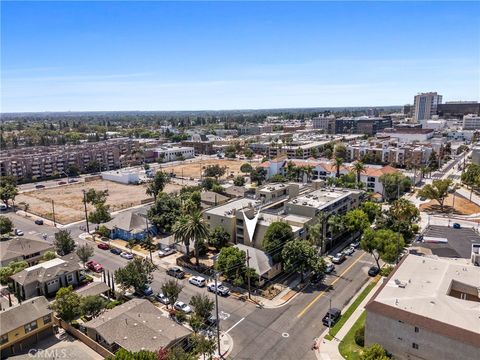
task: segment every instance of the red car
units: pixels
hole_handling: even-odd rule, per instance
[[[86,267],[91,270],[98,273],[103,271],[103,266],[93,260],[91,260],[86,263]]]
[[[105,250],[109,250],[110,248],[108,244],[104,243],[100,243],[96,246],[100,249]]]

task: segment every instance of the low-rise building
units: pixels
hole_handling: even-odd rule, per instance
[[[413,128],[401,127],[403,128],[387,129],[383,130],[378,136],[388,136],[391,138],[395,138],[403,142],[423,142],[428,140],[432,138],[434,134],[434,130],[432,129]]]
[[[157,234],[156,229],[154,225],[150,223],[144,213],[132,211],[125,211],[116,215],[113,219],[108,222],[103,224],[110,232],[110,238],[115,239],[121,239],[127,241],[132,240],[144,240],[148,234]]]
[[[335,134],[363,134],[374,135],[379,132],[387,128],[392,128],[392,121],[390,117],[376,117],[360,116],[362,117],[348,118],[340,118],[335,120]]]
[[[175,345],[180,346],[185,343],[188,337],[192,333],[187,328],[165,317],[161,310],[154,305],[147,299],[133,299],[129,301],[105,312],[96,318],[85,323],[86,334],[92,339],[100,344],[112,352],[116,352],[120,348],[133,352],[137,352],[142,350],[157,351],[160,349],[167,349]]]
[[[46,298],[42,296],[38,296],[27,300],[21,303],[0,312],[0,355],[2,359],[7,358],[34,348],[36,343],[43,339],[53,336],[54,332],[53,330],[52,311],[49,307],[49,303]]]
[[[176,161],[181,160],[192,158],[195,156],[195,148],[191,147],[165,146],[154,149],[154,154],[155,158],[164,162]]]
[[[366,346],[377,342],[397,359],[445,359],[468,360],[477,358],[480,351],[480,328],[479,324],[480,304],[479,290],[480,286],[480,267],[473,266],[466,260],[448,260],[423,256],[407,255],[395,269],[366,306],[365,339]]]
[[[145,170],[141,170],[137,168],[126,168],[124,169],[114,170],[103,172],[101,173],[102,179],[124,184],[138,184],[140,181],[140,174],[141,172],[145,173]]]
[[[329,134],[334,134],[335,132],[335,116],[331,115],[332,116],[323,117],[323,116],[312,119],[312,126],[314,130],[322,130],[324,133]]]
[[[79,259],[77,255],[72,253],[68,255],[38,264],[27,268],[11,276],[13,291],[16,294],[23,300],[42,295],[47,297],[54,296],[61,287],[67,287],[71,285],[74,287],[78,286],[80,282],[80,272],[82,268],[79,263]]]
[[[49,251],[54,251],[54,247],[50,244],[44,241],[30,239],[25,237],[15,237],[7,240],[0,241],[0,267],[7,266],[10,262],[25,261],[31,266],[36,264],[42,259],[44,254]]]

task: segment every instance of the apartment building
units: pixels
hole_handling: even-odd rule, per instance
[[[383,117],[376,117],[360,116],[362,117],[345,118],[335,119],[335,134],[361,134],[374,135],[384,129],[392,127],[392,121],[391,117],[387,116]]]
[[[335,132],[335,116],[331,115],[331,116],[324,117],[320,117],[312,119],[312,125],[313,129],[318,130],[323,130],[324,133],[329,134],[334,134]]]
[[[431,119],[433,115],[437,115],[437,109],[438,105],[442,103],[442,95],[437,94],[437,92],[429,92],[427,93],[423,93],[417,94],[414,98],[414,119],[417,123],[421,120],[426,120]]]
[[[480,129],[480,115],[472,114],[468,114],[464,116],[463,117],[463,130],[475,130]]]
[[[163,162],[167,162],[192,158],[195,156],[195,150],[193,147],[189,147],[183,146],[184,147],[174,146],[162,146],[154,150],[154,155],[156,159],[160,159]]]
[[[472,265],[469,260],[459,259],[442,259],[427,256],[407,255],[383,284],[366,306],[365,345],[377,343],[384,347],[397,360],[443,359],[469,360],[478,358],[480,351],[480,328],[479,324],[480,298],[478,290],[480,286],[480,268]]]
[[[238,134],[241,135],[259,135],[265,133],[270,133],[274,130],[272,125],[247,125],[245,126],[241,126],[238,130]]]
[[[86,143],[79,145],[54,146],[42,147],[41,146],[7,150],[2,151],[0,158],[0,176],[12,176],[19,180],[36,180],[64,174],[68,171],[70,167],[76,167],[81,172],[92,171],[109,170],[119,168],[122,164],[123,158],[141,148],[140,142],[127,139],[113,139],[107,141],[92,143]],[[89,169],[93,164],[97,164],[98,169]]]

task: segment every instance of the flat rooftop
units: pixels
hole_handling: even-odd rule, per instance
[[[332,202],[348,196],[359,191],[355,191],[351,189],[330,189],[320,189],[310,192],[307,194],[299,196],[292,200],[288,202],[288,204],[305,206],[313,208],[320,208]]]
[[[424,237],[445,238],[449,241],[446,243],[417,243],[414,245],[421,247],[430,249],[433,255],[446,258],[461,258],[470,259],[471,255],[472,244],[476,243],[480,243],[480,235],[475,230],[468,228],[455,229],[451,227],[434,225],[430,225],[424,232]]]
[[[367,306],[367,310],[377,302],[392,308],[392,316],[395,317],[395,309],[402,310],[420,317],[436,321],[479,334],[480,300],[480,267],[475,267],[463,259],[444,259],[413,255],[409,254],[403,261],[386,283]],[[456,293],[463,292],[471,293],[470,300],[465,300],[454,295],[456,289],[461,289]]]
[[[255,205],[255,200],[246,198],[240,198],[242,199],[234,200],[232,201],[216,207],[214,207],[204,212],[207,214],[211,214],[225,216],[235,216],[234,212],[233,214],[233,210],[234,210],[238,211],[250,205],[248,204]]]

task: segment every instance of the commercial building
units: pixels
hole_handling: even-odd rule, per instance
[[[434,129],[411,128],[401,127],[403,128],[387,129],[383,130],[382,132],[377,135],[382,136],[388,136],[392,138],[395,138],[401,141],[406,142],[424,142],[431,139],[434,134]]]
[[[437,114],[442,117],[446,119],[454,118],[461,119],[466,115],[471,114],[480,115],[480,103],[475,101],[459,101],[457,102],[447,102],[443,104],[438,104],[437,109]]]
[[[214,142],[209,139],[206,135],[197,135],[192,137],[190,140],[182,141],[182,146],[195,148],[194,149],[195,153],[195,155],[199,155],[203,154],[206,155],[210,155],[214,153],[214,147],[213,149]]]
[[[154,149],[154,154],[155,158],[161,160],[162,162],[166,162],[182,160],[192,158],[195,156],[195,149],[192,147],[165,146],[164,146]]]
[[[30,239],[25,237],[15,237],[7,240],[0,241],[0,267],[6,267],[10,262],[26,261],[30,267],[31,266],[36,264],[42,259],[44,254],[49,251],[54,251],[54,246],[44,241]]]
[[[463,130],[475,130],[480,129],[480,115],[473,114],[469,114],[464,116],[463,117]]]
[[[138,184],[140,181],[140,174],[141,172],[145,173],[145,170],[141,170],[137,168],[126,168],[122,169],[107,171],[101,173],[102,179],[120,183],[125,184]]]
[[[52,311],[49,306],[50,305],[45,297],[40,296],[32,298],[12,307],[0,312],[0,357],[4,359],[29,350],[35,348],[35,344],[41,340],[54,335],[52,316]]]
[[[329,134],[334,134],[335,132],[335,116],[331,115],[332,116],[323,117],[319,117],[312,119],[312,125],[313,129],[318,130],[323,130],[324,133]]]
[[[361,116],[363,117],[347,118],[341,118],[335,120],[335,134],[361,134],[374,135],[379,132],[387,128],[392,128],[392,122],[391,117],[375,117]]]
[[[423,93],[417,94],[414,98],[414,120],[418,122],[421,120],[426,120],[431,119],[433,115],[437,115],[437,106],[442,103],[442,95],[438,95],[437,92],[431,92],[427,93]]]
[[[245,126],[241,126],[238,130],[239,135],[259,135],[265,133],[270,133],[274,130],[272,125],[247,125]]]
[[[377,343],[384,347],[397,360],[443,359],[469,360],[478,358],[480,351],[480,328],[479,324],[480,304],[479,290],[480,286],[480,267],[473,266],[466,260],[458,259],[454,260],[412,255],[407,255],[388,278],[366,306],[365,345]]]

